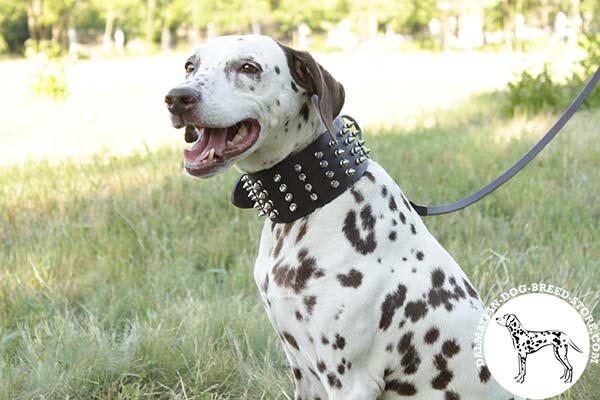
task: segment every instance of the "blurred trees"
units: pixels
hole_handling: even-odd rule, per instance
[[[302,1],[292,0],[0,0],[0,52],[23,52],[23,41],[30,38],[32,42],[49,41],[66,48],[69,28],[85,31],[93,30],[106,49],[111,46],[115,29],[121,28],[128,39],[137,38],[148,46],[159,45],[166,47],[182,41],[189,43],[196,42],[203,37],[231,33],[266,33],[281,38],[289,38],[293,36],[299,24],[304,23],[315,33],[325,32],[347,18],[359,40],[368,40],[385,31],[420,36],[428,34],[428,23],[435,18],[445,23],[453,18],[458,20],[472,2],[477,2],[484,11],[483,24],[486,30],[504,31],[505,41],[510,42],[515,36],[519,16],[545,30],[551,31],[558,11],[563,11],[573,22],[573,28],[583,32],[593,29],[593,22],[600,17],[598,0],[306,0]]]

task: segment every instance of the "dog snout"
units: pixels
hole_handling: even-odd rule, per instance
[[[192,88],[182,87],[172,89],[166,96],[164,100],[169,111],[174,114],[182,115],[192,110],[200,100],[200,93]]]

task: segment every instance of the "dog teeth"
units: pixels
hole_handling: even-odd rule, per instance
[[[248,133],[248,132],[247,128],[245,124],[241,124],[237,132],[232,141],[234,143],[236,143],[243,139]]]
[[[215,151],[212,147],[208,154],[208,160],[212,161],[214,158]]]

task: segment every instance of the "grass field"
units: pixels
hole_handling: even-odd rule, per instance
[[[182,176],[180,148],[158,144],[129,155],[114,156],[103,153],[87,156],[86,162],[31,161],[6,163],[0,173],[0,399],[293,399],[292,380],[279,344],[262,310],[251,272],[262,222],[251,212],[234,209],[229,203],[230,190],[238,175],[233,171],[205,182]],[[560,285],[582,298],[600,320],[600,233],[598,228],[600,188],[599,110],[580,112],[563,132],[523,173],[490,197],[470,209],[452,215],[427,218],[427,226],[463,267],[486,300],[517,284],[541,281]],[[455,199],[483,185],[527,150],[556,116],[505,119],[497,112],[503,94],[487,94],[430,112],[428,118],[390,128],[366,129],[373,158],[383,165],[414,201],[434,203]],[[566,400],[600,399],[600,368],[590,366],[579,383],[559,399]]]

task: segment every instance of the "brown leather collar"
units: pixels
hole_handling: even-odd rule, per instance
[[[254,173],[244,174],[237,183],[232,194],[231,200],[234,205],[240,208],[256,208],[259,212],[259,216],[266,216],[276,223],[290,222],[307,215],[330,202],[343,193],[363,175],[367,168],[369,149],[365,147],[361,129],[352,117],[344,115],[335,119],[334,124],[335,136],[326,131],[304,149],[289,156],[271,168]]]

